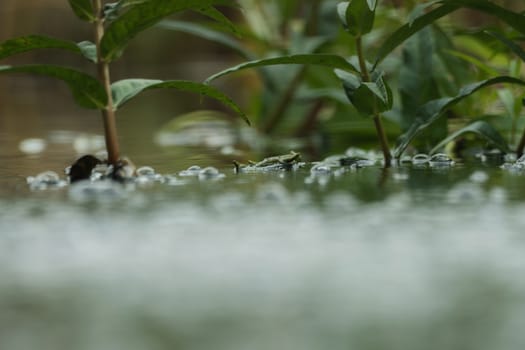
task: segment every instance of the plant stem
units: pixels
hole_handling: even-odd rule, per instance
[[[104,87],[107,97],[107,105],[101,110],[103,121],[105,136],[106,149],[108,154],[108,163],[114,165],[116,164],[119,159],[119,148],[116,124],[116,121],[111,88],[111,84],[109,64],[102,56],[101,49],[101,41],[104,34],[104,16],[102,8],[102,0],[93,0],[95,15],[96,19],[94,24],[95,28],[95,42],[97,49],[97,64],[98,78]]]
[[[293,99],[295,93],[298,87],[303,79],[306,72],[306,66],[302,66],[293,78],[280,97],[275,108],[272,111],[266,122],[262,125],[261,130],[266,134],[271,134],[275,129],[279,123],[283,119],[283,115],[286,111]]]
[[[384,167],[391,167],[392,157],[390,150],[387,136],[384,129],[380,114],[376,112],[373,117],[375,127],[376,131],[381,147],[384,158]],[[364,57],[361,36],[356,36],[356,47],[359,63],[361,74],[361,78],[363,82],[369,82],[371,81],[369,73],[366,65],[366,61]]]

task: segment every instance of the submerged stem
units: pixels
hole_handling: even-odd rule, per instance
[[[98,78],[104,87],[107,97],[107,105],[101,110],[104,127],[106,148],[108,155],[108,164],[116,164],[119,158],[119,148],[115,114],[112,95],[109,63],[102,57],[101,48],[101,41],[104,34],[104,18],[101,0],[93,0],[95,15],[96,19],[94,24],[95,30],[95,42],[97,49],[97,64]]]
[[[373,117],[374,123],[384,158],[384,167],[391,167],[392,156],[390,150],[387,136],[384,129],[380,114],[376,112]],[[359,63],[361,74],[361,78],[363,82],[370,82],[370,77],[364,56],[362,44],[361,36],[356,36],[356,47]]]

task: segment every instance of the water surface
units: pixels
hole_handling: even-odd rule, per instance
[[[522,327],[525,320],[524,249],[524,176],[480,163],[441,168],[403,166],[385,171],[378,166],[343,171],[312,179],[308,166],[298,171],[255,174],[235,174],[229,163],[211,154],[196,152],[181,161],[171,160],[166,153],[153,157],[138,153],[137,160],[149,159],[162,175],[175,174],[179,182],[146,184],[85,194],[77,185],[52,190],[30,191],[24,177],[36,174],[35,169],[61,171],[71,153],[47,151],[35,156],[2,154],[0,217],[0,349],[9,349],[294,349],[522,349],[525,345]],[[218,181],[181,177],[177,174],[192,164],[217,167],[226,176]]]

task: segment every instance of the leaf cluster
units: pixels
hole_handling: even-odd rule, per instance
[[[131,40],[141,32],[153,26],[166,17],[187,10],[199,12],[228,28],[234,28],[233,23],[214,6],[221,5],[234,5],[232,0],[122,0],[105,4],[104,9],[105,31],[101,41],[100,53],[94,43],[87,41],[77,43],[67,40],[37,35],[31,35],[8,40],[0,44],[0,60],[21,53],[41,49],[57,49],[76,54],[95,63],[102,61],[108,63],[113,62],[121,56]],[[103,85],[97,78],[73,68],[47,64],[37,64],[21,66],[0,66],[0,73],[30,73],[48,76],[62,80],[69,86],[78,105],[93,109],[104,109],[107,103],[107,98]],[[233,110],[247,121],[246,117],[233,101],[214,87],[190,81],[172,80],[125,79],[111,84],[111,92],[114,98],[114,109],[121,107],[124,103],[145,90],[154,89],[173,89],[197,93],[218,100]],[[93,23],[96,18],[91,0],[68,0],[72,10],[79,19]]]

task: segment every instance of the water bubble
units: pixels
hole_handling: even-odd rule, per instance
[[[31,190],[44,190],[50,188],[58,188],[63,187],[67,185],[66,181],[61,179],[57,173],[53,171],[46,171],[39,174],[35,177],[30,176],[26,180],[29,185]]]
[[[138,168],[136,172],[138,176],[153,176],[155,175],[155,171],[152,167],[148,166],[143,166],[143,167]]]
[[[422,154],[417,154],[416,155],[412,157],[412,164],[416,166],[421,166],[426,165],[429,161],[430,157],[426,154]]]
[[[109,175],[109,169],[108,171],[109,165],[106,163],[100,163],[102,164],[97,164],[93,170],[92,170],[90,178],[90,181],[98,181],[102,179],[107,176],[108,173]]]
[[[410,163],[412,162],[412,157],[408,155],[403,155],[405,156],[402,156],[399,162],[401,163],[399,164],[403,164]]]
[[[47,147],[47,143],[45,140],[38,138],[29,138],[24,140],[19,143],[19,147],[20,151],[26,154],[32,155],[42,153],[45,149]]]
[[[201,170],[202,170],[200,166],[194,165],[195,166],[191,166],[187,169],[180,172],[179,171],[179,176],[185,177],[194,176],[198,176]]]
[[[224,176],[226,175],[220,173],[219,170],[213,167],[207,167],[205,168],[200,170],[199,174],[198,175],[199,180],[203,180],[218,179],[226,177]]]
[[[454,165],[455,163],[449,156],[443,153],[439,153],[432,155],[429,160],[429,165],[432,167],[449,167]]]
[[[525,154],[523,155],[519,158],[517,159],[515,163],[525,164]]]
[[[509,154],[505,154],[504,159],[505,162],[515,162],[517,161],[517,157],[516,153],[507,153]]]
[[[310,169],[310,173],[313,175],[319,175],[326,174],[330,174],[332,170],[332,167],[329,165],[322,163],[320,163],[315,165]]]

